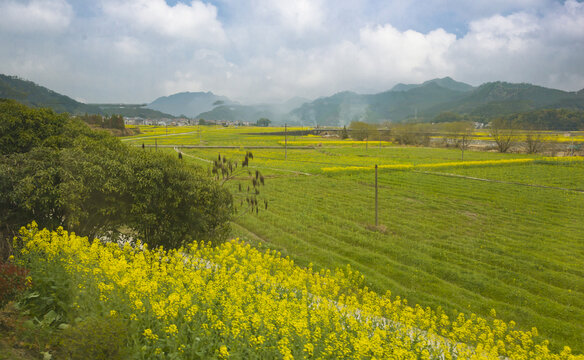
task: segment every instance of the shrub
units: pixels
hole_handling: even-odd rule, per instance
[[[80,359],[92,359],[97,360],[102,359],[106,360],[125,359],[128,354],[125,344],[128,334],[127,325],[118,318],[109,317],[107,318],[89,318],[65,329],[61,335],[61,347],[60,351],[65,358],[73,360]]]
[[[24,267],[9,263],[0,263],[0,308],[3,308],[6,304],[14,299],[19,292],[23,291],[26,287],[27,281],[26,279],[28,272]]]

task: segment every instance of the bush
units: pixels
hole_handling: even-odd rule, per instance
[[[107,360],[123,359],[127,358],[128,352],[126,345],[126,340],[128,337],[128,332],[126,324],[117,318],[107,317],[109,318],[89,318],[65,329],[61,335],[61,347],[59,352],[62,353],[63,357],[72,360],[81,359],[79,360],[89,359],[98,360],[102,359]]]
[[[3,308],[6,304],[14,299],[18,293],[22,292],[26,287],[27,281],[26,279],[28,272],[24,267],[9,263],[0,263],[0,308]]]

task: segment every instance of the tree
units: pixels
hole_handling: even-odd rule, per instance
[[[458,122],[463,121],[463,116],[452,112],[443,112],[434,117],[433,122],[436,123],[445,123]]]
[[[54,117],[53,112],[10,105],[8,116],[0,112],[0,128],[15,131],[0,134],[13,152],[0,156],[0,236],[10,238],[22,226],[35,220],[41,227],[55,228],[61,225],[80,234],[107,240],[126,238],[141,239],[153,246],[178,247],[192,240],[223,241],[229,231],[229,220],[233,211],[233,200],[230,193],[210,178],[203,169],[189,166],[173,156],[131,148],[104,131],[92,131],[78,119]],[[36,145],[29,148],[6,140],[15,134],[26,134]],[[40,116],[39,130],[32,121],[14,122],[10,119],[33,118]],[[57,132],[48,137],[58,119],[63,121]],[[58,141],[46,141],[50,138],[62,139]]]
[[[373,124],[369,124],[361,121],[352,121],[349,126],[350,134],[351,138],[359,141],[363,141],[368,140],[366,141],[378,140],[378,135],[377,126]]]
[[[541,133],[532,129],[535,126],[529,126],[531,129],[527,131],[525,142],[525,151],[529,154],[533,154],[541,152],[543,148],[543,137]]]
[[[497,150],[502,153],[508,152],[514,144],[516,136],[515,133],[515,124],[509,120],[502,118],[497,118],[491,122],[490,134],[496,144]]]
[[[261,118],[257,120],[256,124],[257,126],[266,127],[270,125],[271,122],[272,121],[266,118]]]
[[[405,124],[398,124],[392,125],[391,132],[393,136],[395,142],[399,144],[406,145],[422,145],[426,146],[429,145],[430,139],[430,135],[431,125],[429,124],[403,123]]]
[[[345,140],[345,139],[349,138],[348,132],[346,126],[343,126],[343,129],[341,133],[341,139]]]
[[[69,140],[64,135],[64,129],[66,125],[70,120],[68,114],[57,114],[49,109],[32,109],[13,100],[8,100],[0,99],[0,154],[4,155],[14,153],[21,153],[30,151],[33,148],[38,146],[59,147]]]
[[[474,134],[474,123],[469,121],[459,121],[455,122],[446,124],[445,123],[447,132],[446,136],[453,138],[456,146],[458,148],[461,150],[461,160],[464,161],[464,151],[468,149],[473,138]]]

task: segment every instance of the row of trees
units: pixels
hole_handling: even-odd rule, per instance
[[[381,140],[392,141],[404,145],[416,145],[429,146],[431,138],[440,138],[443,146],[460,148],[464,160],[464,153],[475,138],[475,123],[468,121],[455,121],[453,122],[443,122],[431,124],[427,123],[377,124],[369,124],[362,122],[351,122],[348,131],[342,133],[356,140],[365,141],[372,141]],[[494,119],[488,128],[489,134],[493,141],[496,150],[503,153],[508,152],[520,142],[522,150],[528,153],[538,153],[543,151],[545,143],[542,133],[532,127],[528,130],[524,130],[527,125],[521,123],[512,117]],[[574,152],[577,147],[576,145],[567,147],[568,152]]]
[[[127,146],[106,132],[90,130],[80,119],[58,114],[46,109],[32,109],[12,101],[0,101],[0,209],[1,238],[10,239],[22,225],[35,221],[42,227],[54,228],[61,226],[84,235],[106,239],[138,238],[154,246],[177,247],[191,240],[206,240],[221,241],[229,230],[229,220],[233,211],[232,195],[209,176],[207,170],[186,165],[179,159],[161,153]]]
[[[123,130],[125,129],[125,125],[123,116],[119,115],[103,116],[96,114],[86,114],[79,117],[88,124],[92,125],[106,129],[114,129]]]

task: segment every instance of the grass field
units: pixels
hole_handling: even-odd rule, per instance
[[[456,163],[460,161],[460,150],[393,146],[386,144],[341,142],[337,139],[319,139],[312,137],[295,137],[291,145],[316,142],[314,149],[288,149],[285,161],[283,149],[256,149],[251,165],[260,169],[268,179],[261,195],[269,200],[269,208],[258,215],[242,215],[234,220],[234,234],[257,246],[276,249],[303,265],[313,264],[316,269],[342,267],[349,264],[364,274],[366,283],[377,292],[390,291],[422,306],[441,307],[448,312],[464,311],[489,318],[490,309],[495,309],[499,318],[516,321],[522,329],[538,328],[541,335],[550,339],[555,350],[566,344],[579,353],[584,351],[584,201],[584,161],[534,161],[527,163],[507,163],[501,160],[538,158],[534,156],[485,152],[465,152],[465,161],[484,162],[466,166],[419,167],[424,164]],[[241,159],[248,145],[281,145],[283,137],[253,134],[267,129],[238,129],[205,127],[201,132],[157,138],[158,145],[232,145],[241,149],[184,149],[185,161],[208,167],[203,159],[215,159],[218,152],[234,159]],[[326,167],[370,166],[375,165],[417,165],[405,170],[379,169],[379,227],[374,227],[374,174],[372,170],[348,171],[323,171]],[[154,139],[137,140],[135,144],[154,144]]]

